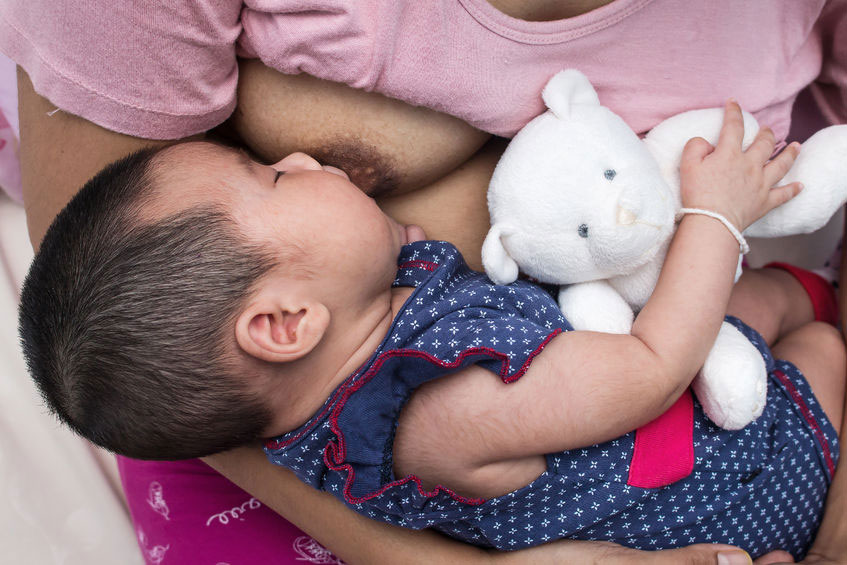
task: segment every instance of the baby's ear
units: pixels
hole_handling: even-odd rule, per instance
[[[294,361],[307,355],[322,339],[329,325],[330,317],[329,310],[322,303],[314,301],[299,301],[282,298],[277,296],[260,294],[244,309],[237,319],[235,329],[236,340],[241,350],[255,358],[274,363]]]
[[[577,111],[579,106],[600,106],[599,98],[594,88],[584,74],[575,69],[566,69],[553,76],[542,91],[542,98],[546,106],[560,119],[566,119],[572,116],[572,112]]]

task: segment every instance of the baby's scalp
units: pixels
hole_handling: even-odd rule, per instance
[[[253,161],[244,153],[233,148],[209,142],[185,142],[163,148],[155,152],[150,161],[148,173],[155,197],[147,203],[144,218],[157,219],[172,215],[193,207],[204,206],[214,206],[224,210],[232,210],[238,196],[238,191],[252,175],[251,165]]]
[[[304,279],[315,278],[317,269],[310,265],[303,243],[297,233],[264,217],[261,208],[250,206],[249,192],[262,190],[258,179],[267,180],[270,174],[267,166],[261,164],[243,150],[212,142],[185,142],[165,148],[157,152],[151,161],[150,176],[154,194],[146,200],[139,214],[141,221],[154,221],[195,209],[209,208],[217,210],[233,223],[233,227],[244,240],[274,256],[278,265],[283,266],[287,274],[296,274]],[[269,232],[276,237],[268,237]]]
[[[234,374],[230,326],[254,284],[276,266],[276,259],[243,238],[226,213],[212,206],[187,207],[175,213],[154,219],[143,218],[157,191],[151,172],[156,151],[145,151],[129,156],[99,172],[59,214],[47,234],[27,276],[21,298],[20,331],[29,368],[51,409],[75,431],[110,450],[139,458],[172,459],[194,457],[243,444],[262,435],[270,412],[252,388]]]

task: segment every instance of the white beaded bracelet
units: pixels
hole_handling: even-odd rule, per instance
[[[740,253],[743,255],[749,252],[750,248],[741,232],[726,218],[721,214],[708,210],[696,208],[681,208],[678,212],[676,217],[679,222],[684,214],[695,214],[704,215],[715,219],[721,222],[731,233],[738,243],[740,248]]]

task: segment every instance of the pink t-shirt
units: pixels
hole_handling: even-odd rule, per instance
[[[286,73],[306,73],[443,111],[492,133],[509,136],[542,110],[539,92],[551,75],[567,66],[581,69],[597,88],[600,98],[640,133],[678,111],[718,105],[733,95],[781,138],[788,133],[792,103],[800,90],[814,82],[811,92],[829,122],[847,122],[847,0],[618,0],[578,17],[552,22],[527,22],[504,16],[483,0],[177,0],[154,2],[121,2],[113,0],[1,0],[0,5],[0,49],[27,71],[37,91],[64,110],[121,133],[157,139],[180,138],[218,126],[234,109],[238,73],[236,55],[260,58],[267,65]],[[296,529],[200,462],[142,462],[120,459],[122,476],[143,552],[148,563],[252,562],[332,563],[338,560]]]
[[[7,0],[0,4],[0,49],[25,68],[39,92],[61,108],[116,131],[149,138],[179,138],[211,128],[225,119],[234,108],[237,77],[236,54],[258,57],[267,65],[286,73],[306,73],[443,111],[492,133],[509,136],[542,110],[539,91],[556,70],[577,66],[597,88],[601,101],[623,116],[636,131],[643,132],[671,114],[698,107],[716,106],[732,95],[783,138],[788,132],[791,106],[799,90],[817,79],[816,96],[830,122],[847,121],[847,3],[843,0],[710,0],[618,0],[581,16],[553,22],[526,22],[503,15],[484,0],[397,1],[393,0],[177,0],[131,3],[108,0]]]

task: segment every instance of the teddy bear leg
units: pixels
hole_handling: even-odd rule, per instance
[[[765,405],[767,389],[767,372],[764,360],[754,345],[736,328],[724,321],[717,338],[700,372],[692,384],[695,393],[707,416],[719,427],[731,430],[741,429],[761,415]]]

